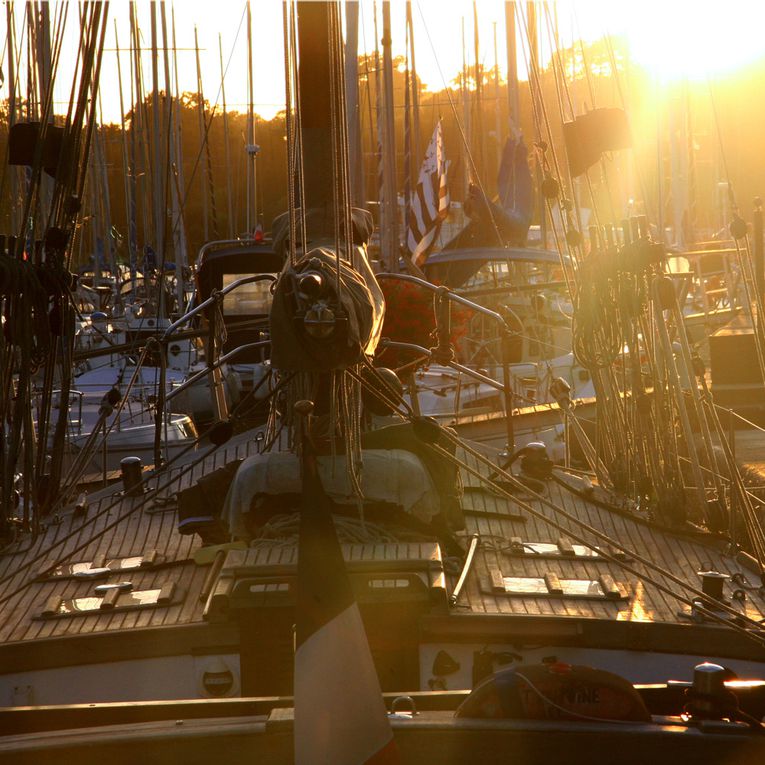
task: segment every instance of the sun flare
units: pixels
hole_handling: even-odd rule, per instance
[[[610,11],[617,14],[622,13],[622,31],[628,42],[632,60],[662,81],[670,81],[680,79],[701,80],[727,75],[765,56],[765,38],[762,31],[765,26],[765,6],[758,3],[735,0],[731,2],[685,2],[677,0],[636,4],[616,4]]]

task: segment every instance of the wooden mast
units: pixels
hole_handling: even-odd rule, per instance
[[[396,154],[392,66],[390,2],[383,2],[383,34],[382,38],[383,54],[384,107],[383,154],[383,173],[384,199],[382,223],[382,234],[383,260],[387,268],[392,272],[399,271],[399,237],[396,177]]]
[[[304,0],[298,3],[298,35],[301,63],[298,70],[298,85],[300,94],[302,147],[304,174],[304,193],[306,210],[323,210],[324,233],[333,233],[334,221],[334,202],[331,190],[334,184],[335,170],[333,166],[331,124],[331,102],[328,84],[330,80],[330,65],[327,47],[329,36],[329,4],[324,2],[312,2]],[[304,61],[311,61],[311,66],[304,65]]]
[[[359,206],[363,205],[363,157],[361,147],[361,135],[358,80],[358,30],[359,0],[347,0],[345,5],[346,13],[345,91],[348,129],[351,199],[354,205]]]

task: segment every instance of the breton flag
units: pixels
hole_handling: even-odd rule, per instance
[[[407,247],[411,261],[418,267],[424,262],[438,234],[442,222],[448,215],[450,200],[447,182],[449,164],[445,156],[442,128],[440,120],[436,126],[421,167],[417,184],[410,206],[407,235]]]
[[[323,489],[317,470],[315,457],[309,453],[309,444],[304,441],[303,492],[298,551],[296,648],[294,670],[294,740],[296,765],[397,765],[399,759],[359,610],[354,598],[332,519],[332,502]]]

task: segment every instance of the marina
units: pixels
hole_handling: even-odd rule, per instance
[[[565,3],[498,2],[491,46],[480,32],[489,3],[464,3],[460,73],[435,94],[416,74],[438,26],[417,2],[276,2],[284,108],[268,121],[256,113],[254,60],[273,9],[234,0],[239,25],[230,49],[205,50],[196,25],[188,48],[186,18],[173,3],[6,3],[6,98],[0,250],[0,763],[188,762],[326,763],[613,762],[755,763],[765,755],[765,244],[762,202],[739,207],[740,163],[734,172],[711,81],[708,106],[685,78],[649,130],[642,125],[635,51],[615,34],[590,43],[560,37]],[[119,96],[118,121],[106,122],[101,98]],[[243,86],[244,110],[228,109],[225,96]],[[183,90],[184,64],[194,58],[194,91]],[[218,95],[209,101],[209,64],[214,58]],[[500,65],[498,24],[507,60]]]

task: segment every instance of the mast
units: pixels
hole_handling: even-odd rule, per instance
[[[38,116],[41,120],[47,111],[47,122],[53,124],[52,83],[52,68],[50,26],[50,7],[48,2],[29,3],[30,14],[34,13],[34,21],[33,26],[36,44],[36,65],[39,100],[38,104],[39,110]],[[52,199],[54,180],[43,172],[40,178],[40,192],[44,214],[49,211]],[[37,237],[33,227],[26,232],[29,241]],[[44,225],[45,221],[39,221]],[[51,102],[48,107],[49,98]]]
[[[160,115],[159,77],[158,68],[158,45],[156,3],[151,3],[151,33],[153,89],[152,100],[153,140],[153,175],[154,229],[155,247],[160,263],[164,263],[165,258],[164,245],[164,177],[162,173],[162,141]],[[162,306],[160,306],[160,316],[162,313]]]
[[[342,747],[344,754],[352,750],[337,744],[350,729],[355,740],[363,743],[363,751],[356,747],[344,761],[396,762],[398,757],[360,613],[355,602],[332,519],[333,507],[321,485],[317,470],[313,436],[319,434],[309,419],[315,402],[304,400],[294,404],[296,425],[300,427],[302,492],[304,500],[300,512],[296,590],[296,618],[294,662],[294,762],[298,765],[322,762],[337,762]],[[304,174],[305,206],[331,213],[324,220],[331,225],[321,233],[335,235],[336,244],[351,254],[350,201],[343,77],[341,23],[338,3],[298,2],[298,49],[299,125]],[[332,372],[305,365],[314,380],[337,392],[338,409],[359,412],[360,398],[346,370],[357,363],[350,358]],[[359,487],[360,433],[354,417],[342,418],[343,457],[335,463],[340,467],[344,461],[352,484]],[[325,693],[333,679],[336,657],[343,656],[346,675],[357,679],[352,694]],[[334,289],[319,275],[320,288],[339,299],[341,254],[338,250]],[[276,369],[284,368],[276,356],[284,352],[277,341],[273,346],[272,361]],[[309,388],[296,381],[287,395],[296,397]],[[343,624],[341,630],[323,629],[329,623]],[[378,289],[371,278],[366,282],[370,291]],[[281,279],[277,292],[287,283]],[[361,498],[360,487],[353,492]]]
[[[384,121],[383,115],[381,62],[379,46],[377,2],[373,0],[374,38],[374,59],[375,101],[375,117],[376,139],[371,142],[375,149],[375,176],[376,186],[373,193],[378,202],[378,223],[382,237],[383,224],[387,218],[384,206],[385,201],[383,145]]]
[[[225,86],[225,74],[223,61],[222,36],[219,32],[219,50],[221,81],[221,89],[223,112],[223,122],[225,161],[227,170],[226,174],[227,188],[227,198],[228,238],[233,239],[236,231],[233,208],[232,179],[231,166],[229,127]]]
[[[670,174],[668,181],[671,198],[672,222],[674,244],[683,248],[687,246],[686,235],[689,212],[688,162],[689,158],[688,147],[688,135],[687,110],[683,91],[687,83],[680,86],[679,91],[668,95],[669,109],[667,110],[669,123]]]
[[[104,259],[115,277],[117,276],[116,263],[114,255],[110,195],[106,157],[103,118],[100,92],[93,93],[93,97],[97,97],[101,119],[95,131],[94,142],[95,160],[100,168],[98,189],[100,185],[99,193],[102,219],[102,237],[104,252]]]
[[[246,203],[246,234],[251,235],[258,218],[257,192],[256,181],[256,157],[258,149],[255,140],[254,91],[253,52],[251,2],[247,0],[246,9],[247,13],[248,89],[247,144],[246,142],[247,164]]]
[[[381,42],[383,47],[384,116],[383,147],[383,179],[384,195],[382,235],[383,262],[390,271],[395,272],[399,271],[399,241],[398,210],[396,186],[396,154],[392,66],[390,2],[383,2],[383,34]]]
[[[465,154],[463,165],[463,177],[464,181],[463,196],[463,200],[467,199],[471,180],[471,174],[470,170],[471,164],[468,154],[472,143],[472,134],[470,122],[470,112],[469,101],[466,52],[465,35],[465,20],[463,15],[461,22],[462,60],[461,83],[461,89],[463,112],[463,122],[465,134],[465,138],[462,149]]]
[[[202,79],[198,40],[198,31],[195,24],[194,30],[195,52],[197,83],[198,129],[199,130],[200,152],[204,152],[205,148],[205,127],[204,104],[202,89]],[[203,162],[200,175],[200,186],[202,211],[203,238],[206,243],[210,240],[209,231],[209,217],[207,191],[208,186],[207,175],[207,164]]]
[[[124,191],[125,196],[128,233],[128,247],[131,278],[135,278],[135,264],[137,260],[137,253],[135,209],[135,184],[134,180],[135,172],[134,166],[130,159],[130,154],[128,146],[128,139],[125,121],[125,109],[123,95],[123,85],[119,42],[116,19],[115,21],[115,43],[117,63],[120,109],[121,138],[123,167]]]
[[[483,128],[483,95],[482,68],[480,62],[480,55],[477,0],[473,0],[474,49],[475,63],[475,94],[473,100],[473,143],[474,159],[478,180],[483,178],[484,172],[484,144],[485,136]]]
[[[15,32],[14,2],[6,2],[6,15],[8,35],[7,45],[8,49],[8,86],[9,90],[8,105],[8,129],[9,133],[16,120],[16,91],[17,85],[16,80],[15,57],[16,53]],[[9,180],[9,219],[11,231],[18,231],[17,211],[18,199],[17,177],[18,172],[16,167],[10,166],[6,170]]]
[[[135,91],[132,95],[133,115],[131,122],[131,139],[133,155],[133,168],[134,200],[141,200],[142,242],[147,245],[151,237],[151,207],[150,202],[152,193],[147,168],[150,168],[147,135],[148,116],[146,111],[145,94],[141,61],[141,45],[136,4],[131,2],[130,22],[134,75],[131,81],[131,90],[134,85]]]
[[[298,3],[298,35],[301,65],[298,70],[298,82],[300,101],[305,206],[307,210],[324,210],[325,233],[333,232],[334,200],[331,192],[334,175],[331,127],[331,101],[328,85],[330,81],[329,57],[326,50],[329,37],[329,3],[311,2],[306,0]],[[304,64],[305,59],[311,62],[310,67]]]
[[[519,93],[517,66],[516,25],[516,1],[508,0],[505,4],[506,41],[507,45],[507,89],[509,112],[509,118],[520,128],[520,116]]]
[[[495,123],[496,165],[498,169],[501,163],[502,146],[500,95],[499,76],[498,57],[497,34],[497,23],[493,22],[494,69],[494,101]]]
[[[351,197],[353,204],[359,206],[363,205],[363,159],[361,147],[361,137],[358,76],[358,27],[359,5],[358,0],[347,0],[345,5],[346,9],[346,44],[345,67],[345,85],[349,149]]]
[[[95,134],[95,155],[89,164],[87,171],[87,180],[85,188],[85,199],[89,205],[89,210],[92,258],[93,262],[93,285],[96,289],[101,286],[101,264],[99,254],[99,230],[102,219],[100,205],[100,194],[97,174],[98,150],[98,130]]]
[[[407,0],[406,11],[406,22],[409,34],[409,49],[411,81],[412,132],[412,153],[418,162],[421,156],[420,151],[420,133],[419,110],[419,89],[416,64],[411,0]]]
[[[183,201],[181,191],[184,185],[183,166],[182,121],[181,94],[179,84],[175,21],[174,8],[171,8],[171,19],[175,96],[171,102],[174,106],[175,125],[172,131],[173,139],[173,144],[171,152],[172,162],[169,168],[172,192],[173,214],[173,224],[176,264],[177,299],[180,312],[184,312],[185,284],[185,269],[188,264],[188,245],[185,225]]]
[[[531,86],[531,98],[539,107],[539,113],[541,113],[541,104],[542,98],[539,65],[539,44],[537,28],[537,10],[534,1],[530,0],[526,3],[527,15],[527,37],[529,44],[529,55],[530,63],[529,82]],[[536,161],[537,199],[536,207],[538,211],[541,232],[542,246],[547,247],[547,220],[545,199],[542,190],[543,168],[541,162]],[[538,132],[536,137],[539,141],[543,140],[543,136]],[[537,124],[537,132],[541,130],[541,126]]]

